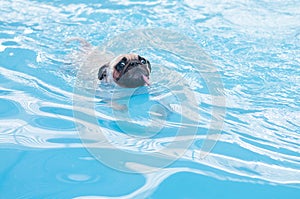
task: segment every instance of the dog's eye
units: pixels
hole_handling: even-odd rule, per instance
[[[127,59],[125,58],[124,58],[117,64],[116,69],[118,72],[122,71],[123,69],[126,65],[126,63]]]
[[[123,61],[121,63],[120,61],[120,66],[123,67],[127,64]]]
[[[142,58],[144,57],[138,56],[139,61],[143,64],[146,64],[147,63],[146,59]]]
[[[142,64],[146,64],[146,60],[143,58],[141,58],[141,62]]]
[[[117,64],[116,69],[116,70],[120,72],[121,71],[122,71],[126,64],[124,63],[126,62],[121,62]]]

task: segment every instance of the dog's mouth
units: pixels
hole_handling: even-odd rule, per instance
[[[144,68],[140,67],[136,67],[129,70],[125,73],[122,74],[122,75],[115,79],[115,82],[122,87],[130,88],[134,88],[142,86],[149,86],[151,85],[148,72]]]
[[[142,75],[142,78],[147,86],[150,86],[151,84],[148,76],[144,75]]]

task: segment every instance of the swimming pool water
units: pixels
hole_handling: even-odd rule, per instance
[[[0,198],[196,198],[300,198],[300,37],[300,2],[296,0],[282,1],[256,0],[250,1],[195,1],[191,0],[175,1],[143,1],[129,0],[85,1],[1,0],[0,5]],[[112,110],[104,100],[111,97],[110,93],[104,97],[101,88],[97,87],[96,92],[83,98],[77,90],[79,74],[91,49],[80,53],[77,43],[67,43],[66,40],[73,37],[84,38],[101,49],[105,46],[115,53],[127,53],[132,51],[143,55],[151,61],[153,72],[151,77],[152,87],[128,91],[133,93],[129,102],[123,97],[116,97],[119,102],[128,104],[128,114]],[[220,137],[208,137],[212,120],[220,121]],[[218,141],[205,157],[199,157],[202,147],[211,140]],[[215,96],[222,97],[223,101],[213,102]],[[124,91],[115,90],[114,95],[122,95]],[[147,156],[155,151],[160,151],[153,156]],[[128,35],[129,41],[124,40]]]

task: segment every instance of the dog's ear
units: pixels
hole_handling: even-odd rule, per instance
[[[101,80],[106,77],[107,73],[108,64],[104,64],[106,65],[101,66],[98,73],[98,79]]]
[[[147,60],[146,61],[148,65],[149,70],[151,73],[152,70],[150,62]]]

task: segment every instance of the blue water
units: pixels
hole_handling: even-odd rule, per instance
[[[23,198],[193,198],[300,198],[300,2],[296,0],[282,1],[257,0],[249,1],[155,1],[117,0],[103,1],[61,1],[1,0],[0,7],[0,199]],[[103,48],[115,54],[133,52],[141,54],[149,59],[152,64],[151,86],[133,90],[114,89],[114,93],[105,93],[99,84],[92,88],[93,76],[88,74],[87,80],[81,77],[82,72],[91,72],[84,67],[91,66],[90,53],[94,52],[104,59]],[[84,38],[99,49],[89,48],[83,50],[76,42],[66,43],[72,37]],[[113,96],[118,103],[127,105],[127,111],[112,110],[107,100]],[[124,95],[130,93],[130,97]]]

